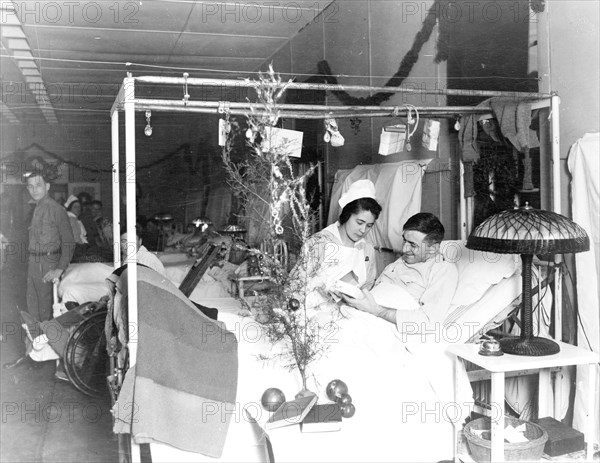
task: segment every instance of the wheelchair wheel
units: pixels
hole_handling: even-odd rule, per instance
[[[106,341],[104,330],[106,311],[102,311],[94,314],[80,323],[70,335],[66,346],[64,360],[66,374],[73,385],[84,394],[92,396],[108,395],[107,378],[109,371],[109,357],[106,350]]]

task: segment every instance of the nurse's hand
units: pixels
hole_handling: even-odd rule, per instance
[[[63,273],[63,270],[59,269],[53,269],[55,270],[51,270],[44,275],[43,280],[44,283],[51,283],[58,282]]]

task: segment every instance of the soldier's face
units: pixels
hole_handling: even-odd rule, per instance
[[[34,176],[27,179],[27,189],[30,195],[34,201],[38,202],[47,195],[50,188],[50,184],[44,181],[43,177],[39,176]]]

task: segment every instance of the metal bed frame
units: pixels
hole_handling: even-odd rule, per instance
[[[180,112],[213,114],[218,117],[225,114],[234,115],[262,115],[264,110],[261,104],[246,102],[204,101],[189,100],[188,87],[232,89],[253,89],[257,84],[247,80],[192,78],[186,73],[181,77],[141,76],[135,77],[129,72],[124,79],[111,110],[112,137],[113,209],[114,236],[119,236],[120,224],[120,163],[119,112],[124,111],[125,139],[126,206],[127,236],[135,236],[136,210],[136,148],[135,113],[148,110],[171,112]],[[551,208],[554,212],[561,213],[560,180],[559,97],[553,93],[482,91],[451,89],[420,89],[401,87],[378,87],[355,85],[336,85],[292,82],[286,85],[289,90],[322,91],[344,91],[361,93],[381,92],[422,95],[501,97],[533,100],[532,109],[548,108],[550,124],[549,155],[552,161]],[[405,117],[408,112],[407,106],[346,106],[279,104],[281,118],[302,119],[350,118],[359,117]],[[471,106],[431,106],[427,107],[416,107],[420,116],[434,118],[453,118],[459,115],[479,115],[481,120],[493,117],[489,109]],[[136,86],[141,84],[166,87],[177,86],[184,88],[182,100],[136,97]],[[460,177],[460,212],[461,238],[465,240],[472,226],[473,198],[464,199],[463,167],[461,162]],[[137,325],[137,272],[135,261],[127,260],[129,277],[128,282],[130,328]],[[560,265],[555,265],[555,338],[561,339],[561,311],[560,307],[562,296]],[[129,360],[131,365],[135,364],[137,345],[133,344],[129,348]],[[114,267],[121,266],[120,252],[115,252]],[[556,255],[555,263],[560,264],[562,256]]]

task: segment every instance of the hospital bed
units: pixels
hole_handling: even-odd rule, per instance
[[[346,307],[342,311],[344,317],[335,320],[335,330],[328,333],[331,344],[328,353],[312,367],[309,388],[319,396],[319,403],[326,401],[324,389],[328,381],[341,378],[348,384],[357,412],[353,418],[343,420],[341,432],[303,434],[298,424],[263,432],[269,414],[260,405],[261,394],[269,387],[278,387],[290,398],[301,389],[300,376],[295,372],[291,373],[275,360],[264,361],[260,359],[277,348],[260,335],[260,327],[243,309],[240,301],[233,298],[192,298],[195,302],[219,309],[219,320],[236,336],[238,369],[236,399],[228,413],[232,416],[220,461],[264,461],[265,449],[261,447],[268,436],[276,461],[437,461],[450,458],[453,452],[454,420],[463,420],[473,407],[473,397],[468,393],[458,402],[453,399],[455,379],[452,360],[445,350],[450,344],[476,341],[479,335],[500,324],[519,307],[521,290],[520,263],[512,256],[489,255],[467,249],[462,241],[446,241],[441,248],[446,258],[457,265],[459,272],[459,287],[442,327],[428,334],[398,334],[392,324]],[[210,457],[181,448],[181,442],[162,443],[159,436],[148,445],[154,461],[213,461]],[[142,402],[139,406],[138,423],[127,423],[134,436],[143,434],[144,408],[153,406]],[[470,392],[466,370],[458,380]],[[144,292],[140,291],[140,303],[148,310]],[[139,311],[140,338],[145,315]],[[168,422],[169,427],[178,426],[178,422]],[[133,398],[126,396],[119,399],[127,402]],[[138,279],[146,279],[146,275],[138,273]],[[189,303],[181,300],[183,310]],[[205,375],[199,370],[198,381]],[[173,288],[159,288],[170,292]]]
[[[113,275],[114,269],[109,265],[102,263],[82,263],[69,266],[60,284],[54,284],[54,308],[55,316],[52,320],[38,324],[31,320],[24,324],[30,343],[28,355],[35,361],[42,361],[63,359],[65,372],[70,382],[83,393],[94,397],[107,392],[107,378],[110,369],[105,332],[109,286],[106,281]],[[222,295],[220,283],[214,276],[224,273],[222,267],[218,267],[211,277],[204,278],[207,272],[214,263],[221,251],[220,247],[208,242],[200,249],[198,257],[190,260],[187,255],[178,253],[162,254],[161,258],[169,279],[178,284],[182,294],[188,297],[196,290],[199,282],[204,279],[204,283],[196,294],[201,297]],[[214,289],[217,282],[217,292]]]
[[[450,458],[454,433],[448,427],[448,410],[439,411],[443,404],[451,404],[448,393],[454,382],[444,349],[448,336],[437,343],[421,342],[420,337],[399,343],[391,324],[350,311],[340,324],[338,343],[333,343],[331,354],[315,367],[314,377],[323,383],[338,376],[347,381],[357,407],[356,417],[344,422],[342,432],[301,435],[297,425],[273,430],[270,434],[276,461],[312,461],[435,461]],[[227,328],[236,335],[239,351],[235,359],[239,374],[235,378],[237,393],[233,410],[237,419],[228,427],[221,460],[266,461],[268,454],[250,451],[266,441],[259,430],[266,419],[257,409],[252,421],[241,409],[243,404],[256,404],[265,387],[279,387],[292,396],[299,388],[299,378],[276,365],[257,360],[256,356],[275,348],[259,339],[248,339],[252,326],[252,318],[241,316],[239,302],[227,297],[213,300]],[[125,161],[135,166],[136,152],[134,112],[152,109],[177,112],[199,112],[223,115],[246,115],[249,110],[262,109],[256,104],[198,101],[171,101],[168,106],[160,98],[139,98],[133,89],[138,85],[152,83],[162,88],[173,85],[200,86],[252,87],[257,84],[252,81],[209,79],[182,77],[134,76],[130,74],[125,79],[111,112],[113,141],[112,160],[117,167],[120,161],[119,111],[125,112]],[[152,414],[161,409],[168,418],[169,430],[180,434],[150,443],[153,461],[203,461],[199,452],[177,452],[183,448],[176,439],[194,433],[207,417],[199,408],[191,421],[189,409],[175,410],[155,401],[145,402],[140,397],[139,410]],[[459,326],[459,336],[452,342],[466,342],[479,329],[486,330],[488,321],[516,303],[520,290],[515,274],[501,277],[484,290],[493,304],[500,299],[487,293],[504,284],[516,290],[507,305],[494,306],[491,317],[481,315],[491,304],[479,307],[476,302],[486,296],[480,294],[470,302],[456,301],[449,313],[453,327]],[[299,113],[297,107],[282,104],[278,114],[283,118],[327,119],[335,110],[335,117],[388,117],[410,114],[410,107],[357,106],[347,107],[314,105]],[[162,315],[146,309],[152,305],[146,293],[137,290],[150,282],[152,276],[130,264],[131,276],[121,290],[127,292],[130,319],[136,329],[148,323],[147,317]],[[542,94],[507,94],[479,91],[478,96],[508,96],[512,98],[535,98],[535,108],[547,108],[552,130],[548,145],[555,166],[559,166],[559,97]],[[489,111],[480,107],[448,107],[419,108],[421,116],[434,118],[463,116],[490,117]],[[464,201],[466,190],[461,175],[460,218],[461,238],[465,239],[472,226],[472,198]],[[136,372],[128,376],[135,383],[138,367],[148,367],[140,361],[155,345],[144,339],[140,329],[138,342],[129,345]],[[135,171],[126,184],[128,235],[133,237],[136,211]],[[186,377],[189,370],[183,361],[173,358],[173,364],[181,364],[181,372],[166,363],[164,378],[156,377],[155,385],[167,383],[174,377]],[[345,91],[403,93],[406,89],[391,86],[372,87],[343,85]],[[560,211],[560,171],[553,169],[553,210]],[[141,435],[140,423],[119,420],[134,436],[134,444],[148,440]],[[420,209],[420,188],[414,196],[406,195],[410,202],[405,219]],[[435,90],[417,89],[414,94],[462,95],[462,89]],[[118,223],[120,203],[119,188],[113,188],[113,222]],[[313,90],[311,84],[292,82],[286,85],[288,89]],[[194,338],[189,326],[178,325],[171,328]],[[339,86],[319,84],[319,90],[338,91]],[[200,383],[212,375],[203,370],[195,379]],[[182,300],[180,310],[186,314],[193,307]],[[174,296],[172,288],[167,285],[158,290]],[[322,395],[323,384],[313,384],[314,391]],[[115,184],[119,185],[119,170],[115,169]],[[174,320],[165,317],[162,322],[170,326]],[[230,423],[230,418],[224,417],[221,424]],[[400,217],[395,226],[401,227],[403,222]],[[495,291],[503,295],[508,293],[503,289]],[[126,401],[132,397],[118,397]]]

